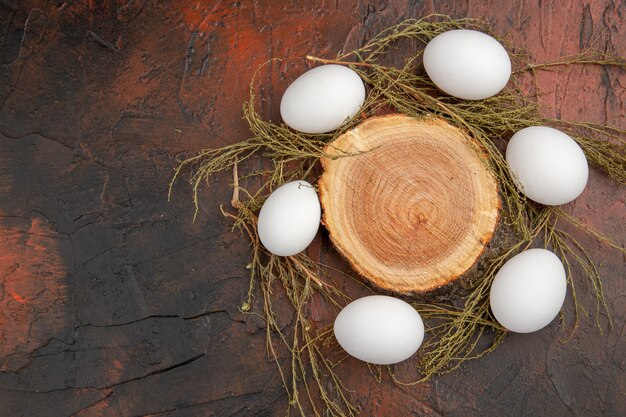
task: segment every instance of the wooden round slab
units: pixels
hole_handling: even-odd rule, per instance
[[[473,265],[492,236],[496,225],[500,203],[495,179],[487,167],[485,157],[463,132],[438,118],[419,120],[401,115],[372,117],[341,136],[325,148],[328,154],[339,155],[343,152],[358,155],[332,159],[322,159],[324,171],[319,183],[324,222],[335,245],[359,273],[381,288],[403,293],[428,291],[453,281]]]

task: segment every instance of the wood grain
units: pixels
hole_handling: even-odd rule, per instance
[[[428,291],[452,282],[473,265],[493,235],[500,205],[496,182],[479,150],[464,133],[440,119],[434,118],[419,120],[400,115],[372,117],[338,138],[324,149],[330,155],[351,155],[355,156],[322,159],[324,172],[319,182],[320,197],[324,212],[323,219],[332,241],[356,271],[381,288],[396,292],[407,293]]]

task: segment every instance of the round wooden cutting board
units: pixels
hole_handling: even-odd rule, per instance
[[[496,181],[487,166],[486,157],[464,132],[435,117],[420,120],[401,115],[388,115],[368,119],[327,146],[326,152],[331,155],[348,154],[352,156],[322,159],[324,172],[319,182],[324,222],[335,245],[359,273],[379,287],[401,293],[424,292],[437,288],[456,279],[474,264],[491,238],[497,222],[500,205]]]

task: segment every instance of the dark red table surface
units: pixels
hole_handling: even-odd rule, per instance
[[[626,1],[484,1],[242,1],[238,2],[162,1],[1,1],[0,6],[0,401],[0,416],[284,416],[288,401],[273,362],[265,352],[263,324],[238,311],[247,289],[248,244],[218,211],[230,198],[229,175],[215,176],[210,192],[203,193],[200,217],[193,224],[189,188],[182,181],[167,204],[167,187],[177,155],[242,140],[250,135],[240,113],[255,68],[271,57],[333,56],[340,48],[354,48],[386,26],[433,12],[484,19],[511,42],[529,51],[534,61],[543,62],[590,47],[626,56]],[[626,290],[623,255],[574,230],[599,262],[614,330],[609,331],[606,313],[598,318],[604,333],[597,329],[594,316],[582,318],[577,334],[566,344],[569,326],[556,322],[536,334],[509,336],[499,350],[452,373],[415,386],[398,386],[386,376],[378,383],[363,363],[349,359],[337,368],[364,416],[621,416],[626,414]],[[626,128],[624,71],[580,66],[539,73],[541,112],[547,116],[604,123]],[[585,193],[565,209],[623,245],[626,235],[624,188],[593,169]],[[262,116],[277,120],[280,95],[302,69],[286,64],[263,80]],[[322,233],[308,252],[313,258],[346,267]],[[318,302],[308,312],[320,325],[332,322],[333,310]],[[593,314],[593,295],[577,268],[580,298]],[[395,367],[399,377],[414,377],[415,359]],[[566,323],[571,323],[573,306],[569,297],[565,307]],[[291,311],[280,309],[281,320],[289,324]]]

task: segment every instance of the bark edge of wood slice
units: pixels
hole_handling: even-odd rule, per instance
[[[437,117],[418,119],[402,115],[373,116],[340,136],[324,148],[327,155],[340,155],[345,151],[352,156],[322,159],[323,173],[319,181],[320,198],[323,209],[323,221],[335,246],[357,272],[379,287],[399,293],[426,292],[450,283],[469,269],[477,260],[492,237],[497,223],[500,205],[497,183],[487,164],[487,157],[466,134]]]

